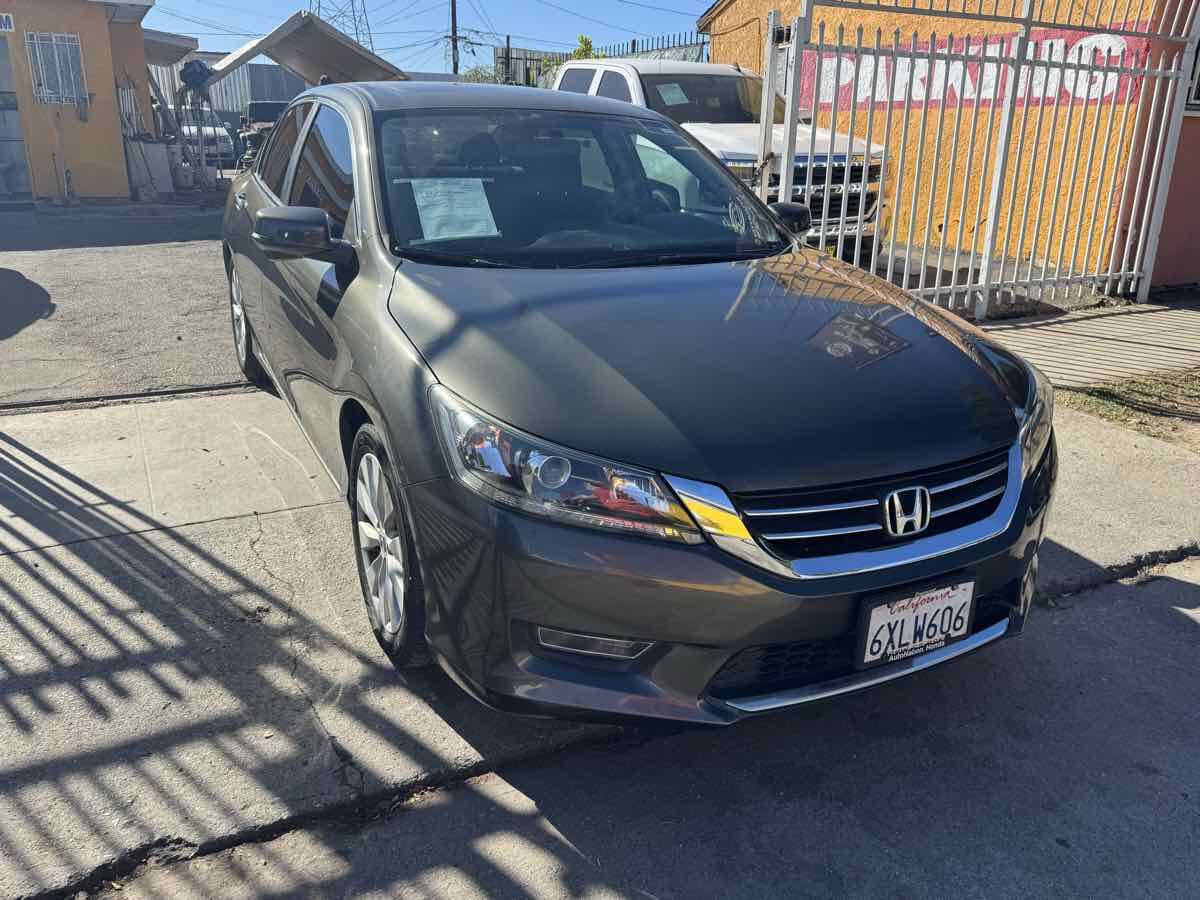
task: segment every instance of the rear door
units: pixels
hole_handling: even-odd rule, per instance
[[[259,157],[252,177],[247,179],[244,189],[246,210],[251,230],[256,212],[267,207],[285,205],[293,162],[298,151],[300,136],[312,110],[312,103],[307,101],[292,106],[280,118],[273,130],[269,143]],[[255,275],[254,296],[248,303],[247,312],[254,335],[276,380],[281,378],[279,335],[280,331],[278,293],[282,282],[277,262],[269,259],[250,240],[247,257]],[[248,279],[243,279],[244,291],[249,284]]]
[[[346,354],[337,327],[337,316],[343,297],[357,275],[357,266],[342,267],[310,258],[276,262],[280,278],[277,287],[281,335],[278,343],[282,382],[306,431],[314,441],[332,440],[332,445],[316,447],[329,460],[336,456],[337,429],[329,425],[336,420],[337,399],[334,392],[338,363]],[[333,237],[349,241],[361,251],[361,244],[351,125],[345,115],[329,102],[319,101],[298,155],[288,191],[288,206],[321,208],[328,215]]]
[[[598,96],[633,103],[635,99],[634,90],[625,74],[616,70],[609,69],[601,71],[600,77],[594,87],[594,94]]]

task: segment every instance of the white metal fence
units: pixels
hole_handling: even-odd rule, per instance
[[[1093,293],[1147,296],[1196,48],[1198,0],[1107,0],[1070,3],[1060,15],[1060,0],[929,0],[930,6],[899,5],[900,0],[808,0],[787,29],[773,12],[768,20],[763,97],[776,90],[790,98],[783,130],[764,121],[759,166],[778,174],[761,180],[762,196],[799,199],[811,205],[815,224],[811,238],[927,300],[982,318],[1008,307],[1063,301]],[[910,33],[826,23],[842,11],[916,23]],[[916,32],[930,17],[961,23],[966,34]],[[795,164],[781,167],[773,148],[795,146]]]

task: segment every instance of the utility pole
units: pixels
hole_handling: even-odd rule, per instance
[[[450,0],[451,30],[452,60],[452,72],[457,75],[459,72],[459,51],[457,21],[457,0]]]

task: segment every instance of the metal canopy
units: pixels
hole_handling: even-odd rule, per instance
[[[408,80],[402,71],[319,18],[305,11],[295,14],[264,37],[253,40],[213,64],[214,74],[204,83],[207,88],[260,55],[264,55],[311,84],[317,84],[322,76],[327,75],[334,83],[388,80]]]
[[[180,61],[190,53],[197,51],[199,41],[194,37],[142,28],[146,60],[149,65],[171,66]]]

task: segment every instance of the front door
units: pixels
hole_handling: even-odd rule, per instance
[[[282,336],[275,344],[282,385],[306,430],[331,469],[337,470],[333,462],[340,454],[336,428],[339,399],[335,390],[339,359],[346,355],[334,323],[344,295],[357,274],[357,267],[341,267],[309,258],[276,262],[279,281],[264,284],[264,291],[273,291],[280,310],[276,318]],[[332,105],[319,104],[298,157],[288,191],[288,206],[321,208],[327,213],[333,237],[358,243],[355,188],[350,129],[347,121]]]
[[[32,191],[12,69],[9,37],[0,33],[0,205],[15,201],[28,201],[32,199]]]

